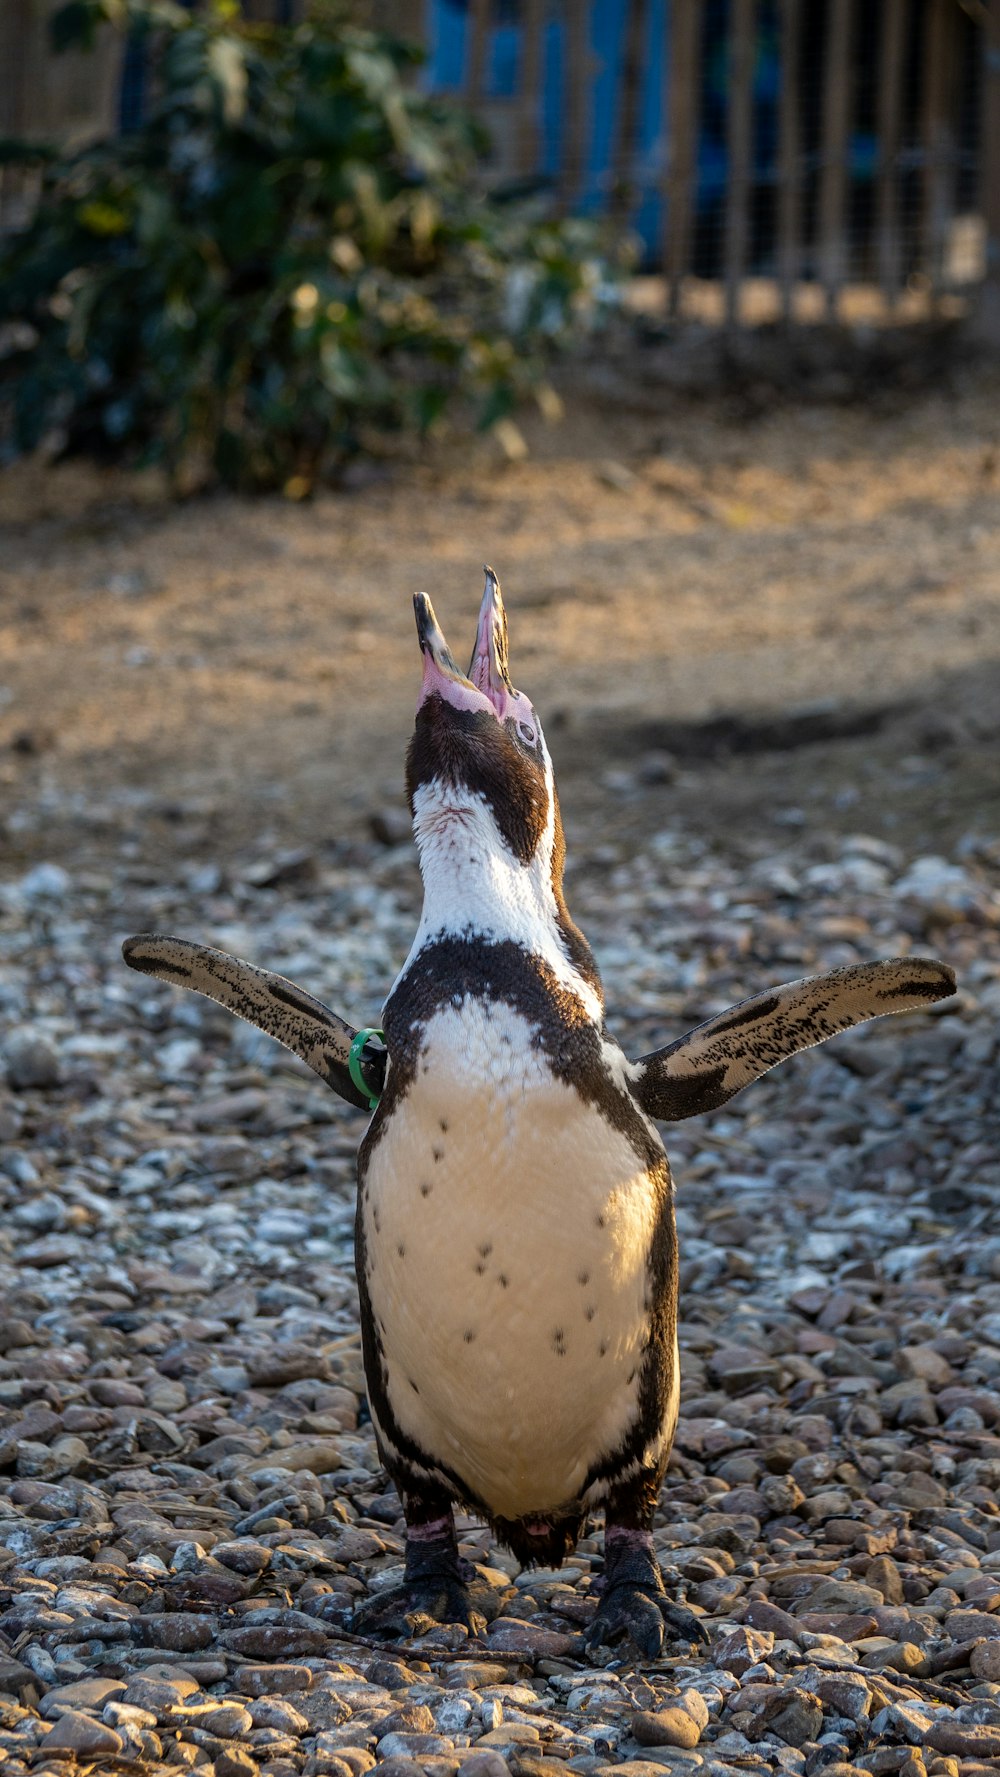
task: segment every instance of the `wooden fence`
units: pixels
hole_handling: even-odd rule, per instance
[[[708,314],[733,327],[772,312],[788,319],[849,317],[863,286],[871,313],[889,316],[931,310],[974,291],[994,337],[1000,342],[1000,0],[790,0],[620,0],[617,9],[578,0],[394,0],[356,0],[360,19],[423,38],[432,48],[430,79],[448,32],[457,33],[458,79],[440,80],[483,117],[496,139],[495,176],[527,180],[543,174],[561,210],[604,210],[620,225],[643,217],[647,268],[662,274],[668,314]],[[45,26],[55,0],[0,0],[0,134],[82,135],[114,127],[121,49],[109,39],[95,59],[50,57]],[[307,0],[244,0],[253,17],[297,17]],[[497,85],[495,66],[500,39],[506,42],[512,78]],[[597,13],[612,20],[613,42],[597,42]],[[15,222],[10,193],[0,187],[0,221]]]
[[[611,154],[603,172],[605,207],[623,220],[655,183],[659,225],[646,257],[664,275],[669,314],[705,309],[695,250],[704,187],[706,65],[724,58],[726,92],[718,153],[724,161],[724,192],[717,210],[716,314],[732,327],[749,318],[751,285],[770,282],[774,310],[786,319],[849,315],[860,283],[883,315],[931,309],[999,276],[1000,251],[1000,0],[825,0],[729,0],[723,14],[704,0],[622,0]],[[469,0],[463,95],[487,120],[499,145],[498,174],[523,178],[538,169],[544,38],[556,28],[561,32],[563,84],[557,189],[564,208],[578,202],[595,114],[595,71],[587,0],[522,0],[517,88],[503,97],[491,94],[486,74],[497,12],[492,0]],[[762,38],[766,33],[775,87],[773,145],[765,165],[758,154]],[[660,79],[660,129],[654,143],[641,144],[637,131],[640,85]],[[859,137],[868,163],[858,176]],[[761,207],[769,217],[761,250]]]

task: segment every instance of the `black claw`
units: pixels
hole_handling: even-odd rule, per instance
[[[658,1600],[660,1612],[668,1629],[676,1639],[707,1646],[710,1642],[710,1638],[701,1621],[694,1613],[664,1597]]]

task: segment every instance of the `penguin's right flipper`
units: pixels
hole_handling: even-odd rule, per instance
[[[841,968],[819,977],[802,979],[755,996],[705,1022],[673,1044],[639,1059],[632,1076],[632,1091],[645,1112],[663,1121],[675,1121],[716,1109],[778,1063],[845,1030],[876,1017],[922,1008],[955,992],[955,974],[949,967],[932,959],[906,958]]]
[[[267,1033],[306,1062],[321,1079],[351,1105],[366,1109],[381,1090],[381,1080],[372,1076],[372,1092],[366,1098],[350,1078],[349,1055],[357,1030],[310,994],[284,978],[220,950],[176,937],[143,934],[126,939],[122,947],[125,962],[136,970],[205,995]],[[364,1056],[361,1063],[367,1079],[372,1071],[372,1063]]]

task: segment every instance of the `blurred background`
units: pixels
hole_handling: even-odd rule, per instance
[[[881,956],[938,955],[956,968],[961,992],[926,1015],[888,1020],[781,1068],[715,1115],[671,1128],[682,1251],[683,1415],[658,1535],[697,1608],[725,1619],[749,1595],[806,1598],[798,1577],[850,1573],[852,1596],[932,1613],[887,1612],[862,1657],[894,1680],[943,1671],[952,1697],[982,1619],[957,1603],[996,1604],[1000,1334],[997,1072],[1000,981],[1000,0],[445,0],[319,9],[281,0],[187,8],[173,0],[2,0],[0,15],[0,1206],[0,1443],[9,1561],[79,1576],[96,1548],[102,1586],[127,1573],[137,1639],[120,1666],[226,1642],[225,1592],[200,1591],[203,1555],[220,1537],[264,1535],[252,1596],[321,1613],[399,1555],[398,1502],[386,1491],[364,1406],[351,1249],[359,1118],[269,1040],[208,1003],[125,970],[120,939],[153,929],[216,943],[293,977],[358,1025],[371,1025],[412,940],[421,896],[401,778],[420,672],[410,595],[428,591],[459,660],[472,645],[485,560],[498,570],[509,609],[512,678],[535,701],[556,766],[569,847],[567,899],[599,956],[613,1032],[638,1055],[769,984]],[[107,1643],[67,1641],[62,1618],[44,1612],[34,1673],[106,1671]],[[787,1770],[852,1757],[868,1727],[810,1751],[779,1749]],[[368,1528],[361,1567],[328,1532],[331,1512]],[[992,1682],[968,1734],[997,1733]],[[726,1534],[711,1504],[732,1488]],[[868,1614],[833,1621],[867,1637]]]
[[[6,568],[12,629],[0,715],[12,791],[104,773],[178,785],[183,772],[257,774],[296,828],[302,797],[335,798],[335,823],[362,829],[382,791],[396,803],[414,667],[406,595],[423,585],[467,618],[482,557],[494,558],[513,603],[517,668],[564,728],[559,757],[586,799],[638,751],[664,756],[678,798],[692,769],[743,808],[749,772],[770,796],[791,751],[834,778],[858,742],[919,763],[896,775],[893,802],[957,831],[995,786],[997,356],[1000,340],[1000,20],[986,0],[594,0],[441,0],[343,5],[267,0],[190,7],[168,0],[10,0],[0,24],[0,509],[12,530]],[[904,819],[877,791],[880,821]],[[364,710],[348,709],[362,675]]]

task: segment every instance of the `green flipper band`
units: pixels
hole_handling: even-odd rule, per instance
[[[368,1027],[358,1031],[350,1046],[348,1062],[348,1067],[351,1080],[359,1092],[368,1099],[368,1109],[375,1110],[381,1095],[378,1091],[373,1094],[371,1088],[362,1071],[365,1047],[372,1037],[384,1043],[384,1031],[377,1027]]]

